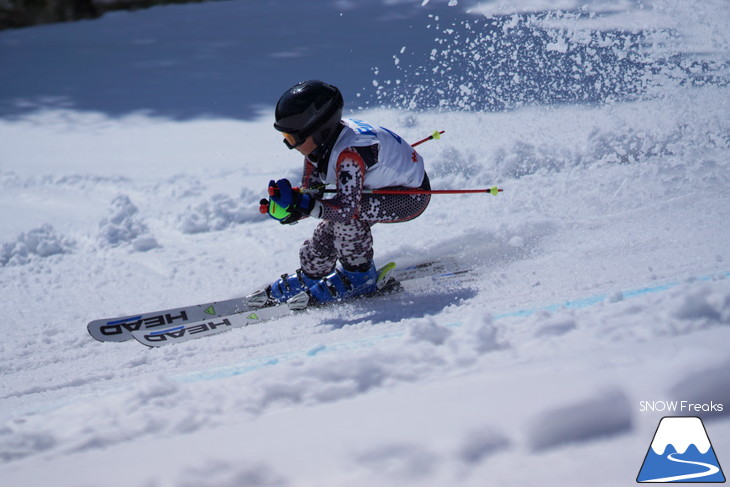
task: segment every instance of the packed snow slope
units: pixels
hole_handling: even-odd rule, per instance
[[[101,20],[0,32],[0,302],[6,314],[0,325],[0,486],[484,486],[633,486],[661,416],[700,415],[721,465],[730,466],[730,91],[728,87],[728,10],[724,1],[466,2],[395,2],[255,2],[235,1],[167,7],[105,16]],[[315,221],[285,227],[257,213],[269,179],[297,176],[301,163],[272,128],[272,107],[280,93],[300,79],[320,77],[342,86],[351,115],[389,127],[411,142],[443,129],[443,139],[421,146],[434,189],[501,186],[501,195],[438,196],[414,222],[375,226],[376,261],[408,265],[439,258],[471,273],[459,282],[414,281],[399,294],[343,304],[168,347],[148,349],[135,342],[99,343],[86,334],[87,321],[243,295],[298,267],[297,248],[312,232]],[[662,408],[681,400],[675,412]]]

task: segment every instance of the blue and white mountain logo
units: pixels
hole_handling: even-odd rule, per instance
[[[726,480],[702,421],[699,417],[663,417],[660,422],[647,453],[636,481],[642,483],[661,483],[678,482],[701,483],[722,483]]]

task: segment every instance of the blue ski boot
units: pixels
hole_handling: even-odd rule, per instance
[[[305,291],[318,282],[305,274],[301,268],[292,274],[285,274],[279,279],[269,286],[254,293],[246,297],[246,305],[256,308],[272,306],[281,303],[285,303],[288,299]]]
[[[298,269],[294,274],[284,274],[268,288],[268,295],[272,300],[283,303],[292,297],[300,293],[309,289],[317,283],[318,281],[309,277],[302,269]]]
[[[379,273],[372,261],[368,270],[363,272],[349,271],[343,268],[337,269],[332,273],[325,277],[309,288],[309,294],[313,300],[318,303],[328,303],[333,301],[346,299],[358,296],[372,294],[378,290]]]

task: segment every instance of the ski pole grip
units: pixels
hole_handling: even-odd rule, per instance
[[[260,204],[260,206],[259,210],[261,214],[267,214],[269,211],[269,201],[266,199],[261,199]]]

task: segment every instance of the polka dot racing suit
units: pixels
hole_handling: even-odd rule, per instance
[[[305,157],[302,184],[303,189],[325,184],[336,184],[336,194],[332,198],[319,200],[309,215],[322,220],[310,239],[305,241],[300,250],[300,260],[303,271],[312,278],[321,278],[334,270],[338,259],[349,271],[363,271],[368,269],[373,258],[373,240],[370,227],[376,223],[395,223],[414,219],[425,210],[430,200],[430,195],[391,195],[363,193],[363,189],[400,189],[415,188],[430,189],[422,158],[411,146],[396,134],[381,127],[377,128],[363,121],[344,119],[342,123],[343,127],[329,153],[316,162]]]

